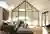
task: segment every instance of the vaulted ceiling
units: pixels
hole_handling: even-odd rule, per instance
[[[40,11],[48,11],[46,10],[50,11],[50,0],[27,0],[27,1]],[[8,5],[12,5],[17,6],[23,1],[25,0],[0,0],[1,1],[3,1],[7,2]]]

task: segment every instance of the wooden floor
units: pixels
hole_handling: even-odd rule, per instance
[[[42,28],[33,28],[33,30],[34,34],[42,34]]]

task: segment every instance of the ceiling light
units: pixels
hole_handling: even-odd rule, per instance
[[[11,6],[11,9],[14,9],[14,6]]]
[[[8,10],[10,11],[14,9],[14,6],[9,6]]]

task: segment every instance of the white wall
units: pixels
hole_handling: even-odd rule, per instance
[[[28,0],[29,2],[30,3],[40,11],[44,11],[49,10],[50,12],[50,0]],[[14,5],[17,6],[24,0],[2,0],[5,1],[10,5]]]
[[[0,6],[0,28],[2,24],[3,14],[3,10]]]

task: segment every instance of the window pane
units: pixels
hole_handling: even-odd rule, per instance
[[[25,20],[25,12],[19,12],[19,20]]]
[[[16,19],[17,16],[18,18],[18,12],[13,12],[13,16],[12,14],[13,17],[12,18],[14,22]]]
[[[30,11],[31,12],[26,12],[26,14],[29,19],[27,19],[31,21],[31,25],[38,25],[38,12],[34,12]]]

